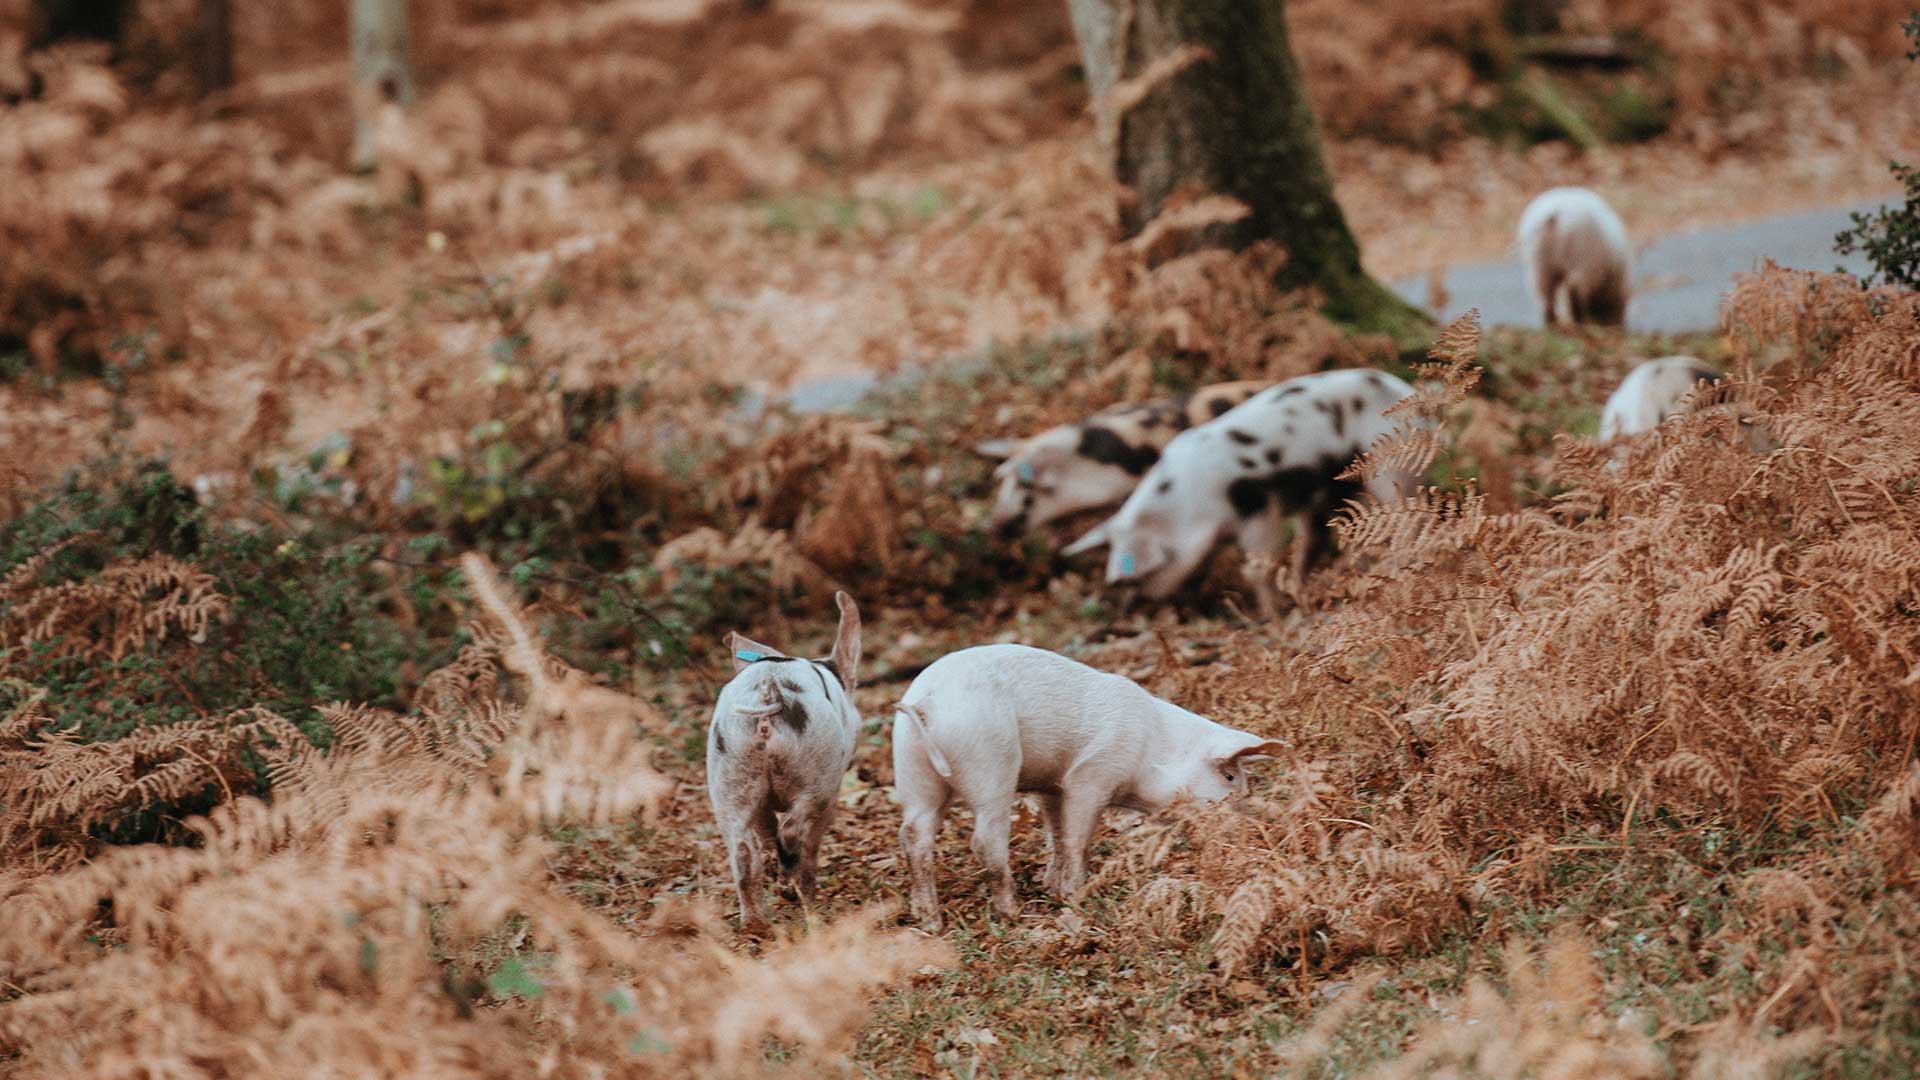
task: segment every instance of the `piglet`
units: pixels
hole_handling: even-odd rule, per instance
[[[1025,440],[993,440],[976,445],[979,454],[1004,460],[993,472],[998,486],[989,521],[1002,536],[1010,537],[1080,512],[1112,506],[1124,500],[1166,446],[1179,433],[1220,416],[1270,384],[1254,380],[1210,385],[1188,396],[1112,406],[1079,423],[1055,427]]]
[[[1757,453],[1769,453],[1776,445],[1766,419],[1755,414],[1750,402],[1720,374],[1692,356],[1676,355],[1645,361],[1629,372],[1605,403],[1599,427],[1599,438],[1606,443],[1654,431],[1670,417],[1678,414],[1684,401],[1691,412],[1713,410],[1728,419],[1737,444]],[[1618,468],[1618,458],[1607,467]]]
[[[1524,210],[1518,228],[1518,240],[1527,286],[1541,310],[1544,324],[1550,327],[1563,324],[1624,325],[1629,298],[1630,245],[1625,225],[1603,198],[1587,188],[1559,187],[1542,192]]]
[[[1152,812],[1182,798],[1210,803],[1246,793],[1245,760],[1279,752],[1279,744],[1227,727],[1157,698],[1132,681],[1050,652],[1021,645],[999,644],[968,648],[943,657],[917,676],[898,705],[893,733],[894,782],[903,813],[901,840],[911,875],[911,910],[924,929],[941,928],[932,860],[942,812],[956,796],[975,812],[972,849],[988,869],[995,909],[1009,918],[1018,912],[1009,863],[1009,831],[1013,804],[1019,792],[1038,793],[1049,836],[1050,857],[1043,883],[1057,897],[1068,898],[1084,884],[1084,854],[1103,810],[1111,805]]]
[[[1330,547],[1329,516],[1364,491],[1359,481],[1341,478],[1350,464],[1379,438],[1399,430],[1403,422],[1386,411],[1413,393],[1413,387],[1389,373],[1370,369],[1347,369],[1301,376],[1267,389],[1212,421],[1176,436],[1116,513],[1063,550],[1068,556],[1110,544],[1106,578],[1110,584],[1138,580],[1148,597],[1167,598],[1199,572],[1219,538],[1230,535],[1248,555],[1278,555],[1291,526],[1300,539],[1294,546],[1293,575],[1299,579],[1315,551]],[[1414,492],[1419,477],[1385,468],[1365,488],[1385,502]],[[1264,575],[1256,583],[1263,612],[1276,611],[1279,597]],[[1410,417],[1404,423],[1425,426],[1429,421]]]
[[[1646,361],[1633,369],[1605,403],[1600,424],[1600,438],[1605,440],[1634,435],[1655,429],[1666,419],[1676,413],[1682,400],[1700,383],[1715,384],[1721,379],[1721,375],[1692,356],[1676,355]]]
[[[708,736],[707,764],[709,793],[715,817],[723,836],[739,898],[743,932],[764,935],[770,927],[760,899],[770,851],[777,855],[781,872],[790,874],[804,903],[814,900],[819,846],[834,816],[840,784],[853,759],[861,718],[851,698],[861,651],[861,624],[857,606],[845,592],[836,593],[840,627],[830,656],[820,660],[794,658],[735,633],[729,638],[736,675],[720,692]]]

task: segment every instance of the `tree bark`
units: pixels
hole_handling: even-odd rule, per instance
[[[128,0],[35,0],[33,7],[37,15],[38,33],[34,35],[35,46],[72,39],[88,39],[104,41],[119,46],[124,33],[129,4]]]
[[[1319,132],[1292,52],[1283,0],[1068,0],[1102,134],[1111,138],[1116,175],[1136,196],[1121,208],[1122,228],[1130,236],[1142,230],[1176,193],[1228,195],[1247,205],[1251,213],[1234,224],[1216,227],[1203,240],[1239,249],[1261,240],[1275,240],[1289,252],[1277,282],[1286,287],[1313,287],[1321,293],[1329,316],[1362,329],[1386,332],[1410,347],[1431,339],[1431,321],[1370,277],[1338,202],[1321,151]],[[1139,93],[1142,72],[1196,45],[1204,54]]]
[[[194,65],[197,83],[202,94],[210,94],[230,88],[234,82],[231,0],[199,0],[194,35]]]
[[[351,0],[350,19],[352,40],[354,135],[352,156],[355,169],[371,169],[377,162],[376,130],[379,113],[390,105],[405,106],[413,101],[414,87],[409,55],[408,0]]]

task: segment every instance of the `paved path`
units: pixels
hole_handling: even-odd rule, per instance
[[[1794,268],[1831,270],[1837,267],[1861,274],[1868,268],[1860,255],[1840,257],[1833,251],[1833,236],[1850,222],[1850,212],[1880,205],[1877,201],[1658,236],[1635,257],[1634,291],[1627,318],[1630,330],[1673,332],[1715,328],[1721,296],[1731,288],[1734,274],[1754,269],[1764,257]],[[1526,289],[1517,259],[1507,261],[1458,265],[1447,269],[1443,285],[1450,295],[1443,319],[1452,319],[1472,307],[1479,307],[1483,323],[1540,327],[1540,315]],[[1425,308],[1428,292],[1426,279],[1408,279],[1393,283],[1396,292]]]
[[[1755,268],[1767,256],[1786,266],[1827,270],[1839,267],[1861,274],[1867,267],[1858,255],[1842,258],[1833,251],[1833,235],[1850,223],[1850,212],[1881,204],[1870,202],[1663,235],[1654,239],[1635,257],[1635,291],[1628,314],[1629,328],[1646,331],[1675,332],[1715,328],[1721,295],[1731,287],[1734,274]],[[1443,317],[1450,320],[1471,307],[1479,307],[1483,323],[1539,327],[1540,317],[1526,289],[1516,260],[1461,265],[1448,268],[1444,281],[1451,298]],[[785,401],[801,412],[833,411],[849,407],[879,382],[873,373],[862,372],[803,381],[787,391]],[[1398,281],[1392,286],[1411,302],[1425,307],[1428,282],[1421,278]],[[762,402],[755,396],[747,402],[747,412],[758,413]],[[911,367],[896,377],[913,378],[918,372]]]

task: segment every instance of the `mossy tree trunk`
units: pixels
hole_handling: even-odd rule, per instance
[[[1260,240],[1275,240],[1289,252],[1278,284],[1319,290],[1329,316],[1359,329],[1389,333],[1413,349],[1432,341],[1432,322],[1367,274],[1324,163],[1318,129],[1292,52],[1283,0],[1134,0],[1123,15],[1120,0],[1068,0],[1103,137],[1110,138],[1116,175],[1136,196],[1121,208],[1122,227],[1129,236],[1142,230],[1178,192],[1230,195],[1250,208],[1248,216],[1205,234],[1203,242],[1239,249]],[[1195,47],[1205,52],[1138,96],[1128,85],[1154,65]]]
[[[351,0],[350,12],[354,123],[353,164],[357,169],[370,169],[376,164],[377,150],[375,134],[379,112],[390,105],[407,105],[413,100],[414,85],[409,53],[409,0]]]

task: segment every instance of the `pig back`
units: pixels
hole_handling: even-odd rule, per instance
[[[1152,696],[1128,680],[1051,652],[1017,644],[996,644],[965,649],[939,659],[917,678],[902,700],[922,707],[928,719],[930,735],[959,771],[996,773],[1017,762],[1017,787],[1027,791],[1055,791],[1069,771],[1089,760],[1124,771],[1135,768],[1150,739],[1146,728],[1156,715]]]
[[[1096,774],[1122,785],[1144,769],[1147,756],[1158,742],[1154,733],[1159,718],[1154,697],[1124,677],[1083,667],[1084,676],[1073,681],[1067,692],[1045,693],[1024,699],[1017,715],[1022,752],[1021,791],[1058,791],[1070,779]]]

